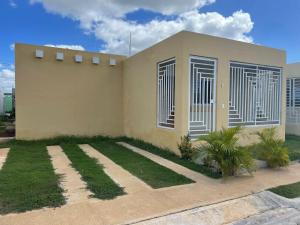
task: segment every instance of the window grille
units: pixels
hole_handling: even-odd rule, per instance
[[[235,62],[230,62],[230,80],[229,103],[229,127],[240,125],[243,126],[251,126],[275,124],[280,124],[281,100],[281,69],[273,67],[239,63]]]
[[[286,120],[288,125],[289,124],[300,124],[300,78],[289,78],[287,79],[286,90],[286,103],[287,109],[286,107],[287,114],[286,112],[287,117]]]
[[[175,120],[175,65],[176,63],[174,58],[169,60],[168,60],[158,63],[158,72],[157,76],[158,84],[157,88],[158,90],[158,103],[157,109],[158,107],[157,118],[158,126],[168,128],[174,128]]]

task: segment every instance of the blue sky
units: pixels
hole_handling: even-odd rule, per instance
[[[117,53],[126,54],[129,32],[133,32],[133,48],[135,52],[140,50],[182,29],[186,29],[260,44],[287,50],[289,63],[300,61],[300,0],[201,0],[201,5],[193,6],[196,0],[167,0],[164,5],[160,5],[161,1],[154,0],[150,3],[136,4],[137,0],[123,0],[119,3],[115,3],[110,7],[106,6],[104,0],[86,0],[84,6],[77,0],[0,0],[0,25],[1,29],[0,42],[0,65],[0,86],[5,86],[3,81],[11,80],[6,85],[12,84],[13,73],[8,74],[8,70],[13,72],[14,53],[11,49],[13,43],[18,42],[42,45],[48,44],[55,45],[78,45],[89,51],[106,51]],[[5,68],[6,74],[2,74]]]

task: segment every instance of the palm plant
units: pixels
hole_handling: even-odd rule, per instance
[[[284,141],[277,137],[276,134],[276,129],[274,128],[267,128],[262,131],[257,133],[261,142],[257,145],[258,148],[260,152],[259,153],[259,158],[266,161],[269,167],[274,168],[288,166],[290,160],[289,159],[288,150],[284,145]]]
[[[223,128],[219,131],[212,132],[206,136],[201,137],[200,140],[204,140],[205,143],[199,146],[198,151],[199,151],[205,154],[205,161],[210,165],[216,165],[224,177],[229,176],[235,175],[239,170],[244,169],[250,174],[254,166],[254,161],[249,151],[243,148],[238,145],[238,139],[237,134],[241,131],[241,127],[235,127],[227,129]]]

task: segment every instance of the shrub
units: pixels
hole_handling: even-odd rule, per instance
[[[5,131],[5,127],[4,122],[3,123],[1,116],[0,118],[0,132],[1,132]]]
[[[199,139],[207,142],[199,146],[198,151],[205,153],[205,162],[212,166],[217,167],[220,171],[224,177],[229,176],[236,175],[241,169],[245,169],[250,174],[254,166],[254,161],[249,151],[242,147],[238,146],[238,139],[237,135],[240,131],[242,127],[236,127],[227,129],[223,128],[222,130],[213,132]]]
[[[258,137],[259,135],[260,142],[257,146],[260,151],[259,154],[259,158],[267,162],[267,165],[272,168],[274,168],[288,166],[290,160],[289,159],[288,150],[284,145],[284,141],[277,137],[275,128],[267,128],[260,132],[257,132]]]
[[[195,151],[195,150],[192,146],[191,140],[189,136],[190,135],[186,135],[182,137],[181,136],[181,141],[179,145],[178,143],[178,148],[181,154],[181,157],[182,159],[191,160],[193,155]]]

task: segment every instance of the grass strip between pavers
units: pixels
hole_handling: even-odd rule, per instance
[[[128,138],[124,138],[121,140],[129,144],[147,151],[154,154],[171,161],[189,169],[195,171],[212,178],[220,178],[223,176],[219,173],[215,172],[210,168],[202,165],[197,164],[192,161],[182,159],[174,153],[169,150],[160,148],[151,144],[137,139]]]
[[[0,171],[0,214],[4,214],[16,212],[23,212],[29,210],[38,209],[44,207],[57,207],[65,204],[65,200],[62,194],[63,190],[59,186],[59,176],[55,174],[51,161],[45,146],[36,144],[28,146],[26,145],[23,146],[15,145],[11,147],[5,163]]]
[[[104,171],[102,165],[98,164],[96,159],[91,158],[87,155],[80,149],[78,145],[74,144],[60,144],[63,150],[72,163],[72,167],[76,169],[80,173],[82,180],[86,182],[88,189],[94,194],[93,197],[101,199],[112,199],[118,196],[125,194],[122,188],[115,183]]]
[[[290,185],[284,185],[269,189],[269,191],[270,191],[281,196],[292,199],[292,198],[296,198],[300,197],[300,182],[296,182],[298,183],[288,184]]]
[[[102,141],[104,142],[92,143],[90,144],[101,153],[103,154],[132,174],[142,180],[153,188],[160,188],[191,183],[194,183],[194,181],[163,166],[162,166],[147,158],[124,147],[117,144],[112,141]]]

